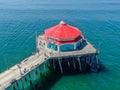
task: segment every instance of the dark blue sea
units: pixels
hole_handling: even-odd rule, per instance
[[[42,34],[46,28],[48,28],[57,24],[62,20],[69,24],[79,28],[83,33],[84,36],[100,51],[99,58],[101,62],[102,66],[101,71],[98,73],[91,73],[72,75],[68,75],[64,76],[53,85],[51,86],[50,90],[120,90],[120,0],[0,0],[0,72],[1,72],[19,62],[25,58],[29,56],[34,52],[35,52],[35,37],[36,33],[38,33]]]

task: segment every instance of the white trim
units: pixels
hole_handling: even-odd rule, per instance
[[[58,51],[60,51],[60,45],[57,45]]]
[[[76,43],[74,43],[74,51],[76,48]]]

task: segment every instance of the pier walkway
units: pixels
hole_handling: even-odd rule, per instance
[[[44,58],[46,57],[42,54],[40,55],[37,53],[27,58],[20,63],[15,65],[15,66],[12,67],[0,74],[0,90],[3,90],[7,87],[11,85],[11,83],[19,79],[25,75],[33,69],[37,67],[36,66],[40,65],[41,64],[46,60]]]

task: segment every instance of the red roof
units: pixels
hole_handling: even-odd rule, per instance
[[[82,34],[82,32],[77,28],[69,25],[62,21],[61,20],[60,24],[57,25],[47,29],[45,31],[44,37],[46,41],[48,38],[51,38],[58,41],[73,41],[74,40]]]

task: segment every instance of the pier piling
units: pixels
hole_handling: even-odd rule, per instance
[[[60,70],[62,75],[63,73],[63,71],[61,61],[62,60],[58,59]]]

